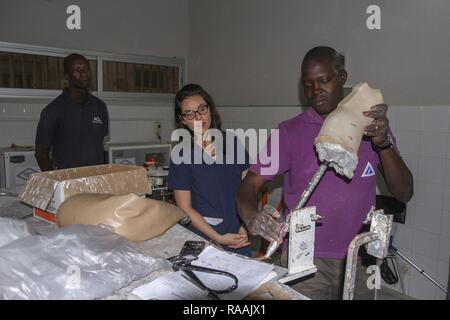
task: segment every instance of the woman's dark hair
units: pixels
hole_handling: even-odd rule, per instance
[[[201,96],[209,107],[209,109],[211,116],[211,127],[220,130],[222,124],[220,116],[218,112],[215,104],[212,98],[200,85],[194,84],[187,84],[181,88],[178,92],[175,97],[175,105],[174,109],[175,117],[175,122],[176,128],[182,128],[190,130],[189,128],[182,123],[181,112],[182,114],[181,104],[186,98],[191,97],[197,95]]]

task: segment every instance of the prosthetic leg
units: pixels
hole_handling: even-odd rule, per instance
[[[315,145],[319,158],[321,162],[328,162],[330,166],[339,174],[343,175],[350,179],[352,178],[358,162],[357,154],[364,132],[364,127],[370,124],[374,120],[363,115],[363,111],[369,111],[372,106],[383,103],[383,98],[380,90],[370,88],[366,83],[360,83],[354,87],[351,93],[341,101],[335,110],[327,116],[318,135],[315,140]]]

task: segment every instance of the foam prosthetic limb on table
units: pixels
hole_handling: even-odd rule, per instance
[[[331,167],[339,174],[343,175],[350,179],[352,178],[358,162],[357,154],[364,132],[364,128],[374,120],[363,115],[363,111],[369,111],[372,106],[383,103],[383,97],[380,90],[371,88],[365,83],[360,83],[354,87],[351,93],[342,100],[334,111],[327,116],[318,135],[315,140],[315,144],[319,158],[322,163],[326,162]]]
[[[57,220],[58,225],[62,227],[73,224],[82,224],[95,225],[102,224],[111,226],[117,234],[121,235],[132,241],[142,241],[151,239],[161,235],[168,229],[188,215],[180,208],[162,201],[143,198],[131,193],[117,196],[100,194],[82,194],[76,195],[63,202],[58,209]]]

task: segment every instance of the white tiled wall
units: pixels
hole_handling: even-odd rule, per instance
[[[241,127],[245,129],[248,128],[275,128],[279,122],[286,120],[298,114],[302,109],[297,106],[288,107],[290,106],[260,106],[238,107],[231,107],[225,106],[219,108],[219,112],[222,118],[224,128],[237,128]]]
[[[450,137],[449,122],[450,106],[391,106],[388,115],[394,134],[403,157],[413,174],[415,191],[413,199],[408,203],[406,224],[395,224],[394,243],[401,252],[432,277],[446,287],[448,279],[450,248]],[[220,111],[225,128],[274,128],[280,121],[288,119],[302,111],[299,107],[278,107],[221,107]],[[445,299],[445,294],[431,282],[409,265],[399,258],[398,261],[403,279],[406,294],[419,299]],[[269,196],[269,202],[272,196],[272,205],[277,203],[281,190],[277,188],[277,193]],[[400,285],[395,285],[394,289],[401,290]]]
[[[157,139],[154,132],[155,119],[161,123],[161,132],[162,142],[166,142],[170,140],[170,134],[174,127],[173,120],[173,110],[170,104],[145,106],[132,106],[125,104],[119,104],[108,104],[108,108],[111,120],[111,142],[115,143],[130,142],[141,142],[156,141]]]
[[[415,194],[408,206],[407,221],[405,225],[398,225],[394,241],[399,250],[412,253],[411,260],[446,288],[448,277],[450,246],[450,204],[449,197],[450,183],[449,174],[450,170],[449,161],[449,118],[450,108],[446,106],[435,106],[413,107],[403,106],[395,108],[397,112],[396,133],[399,147],[407,163],[413,172],[415,185]],[[443,299],[446,295],[422,275],[409,266],[404,265],[408,270],[405,275],[405,282],[409,282],[409,290],[406,294],[423,299]],[[411,241],[401,239],[405,233],[412,233]]]
[[[114,143],[141,142],[158,141],[153,128],[156,120],[160,121],[161,125],[161,134],[163,143],[169,141],[171,132],[173,128],[173,111],[170,103],[164,103],[149,105],[145,105],[141,103],[129,102],[106,101],[108,108],[110,119],[110,138],[109,142]],[[34,145],[37,124],[39,119],[40,112],[48,102],[5,102],[0,100],[0,147],[8,147],[13,143],[17,145]]]

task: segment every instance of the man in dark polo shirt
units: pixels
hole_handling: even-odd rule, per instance
[[[74,53],[65,58],[64,63],[65,76],[69,82],[69,87],[64,89],[60,95],[42,110],[36,134],[36,150],[35,155],[41,171],[105,164],[105,157],[103,145],[105,136],[109,134],[108,115],[107,108],[104,102],[88,92],[91,74],[89,64],[86,58],[78,54]]]

